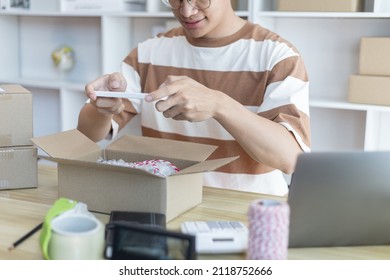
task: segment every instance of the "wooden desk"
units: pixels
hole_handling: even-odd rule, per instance
[[[38,244],[39,233],[37,233],[9,253],[8,249],[9,245],[42,221],[47,211],[58,196],[57,187],[57,169],[51,166],[39,165],[39,187],[35,189],[13,190],[0,190],[0,259],[22,259],[29,260],[43,258]],[[203,203],[170,222],[167,227],[173,230],[178,230],[181,222],[187,220],[217,220],[221,219],[234,220],[239,220],[247,223],[247,212],[250,202],[262,198],[282,199],[283,198],[250,193],[204,187]],[[390,246],[361,246],[359,247],[338,247],[316,248],[289,249],[289,259],[390,259]],[[231,255],[199,255],[199,259],[245,259],[245,254],[233,254]],[[96,216],[104,222],[108,222],[108,215],[96,214]]]

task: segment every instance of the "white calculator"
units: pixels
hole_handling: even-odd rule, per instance
[[[181,224],[181,231],[184,233],[194,235],[196,238],[196,249],[197,253],[206,254],[217,254],[240,253],[246,251],[248,243],[248,228],[242,223],[238,221],[186,221]]]

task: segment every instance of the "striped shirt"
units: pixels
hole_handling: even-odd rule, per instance
[[[310,139],[309,107],[308,103],[309,85],[306,69],[300,55],[293,45],[276,34],[248,21],[241,30],[230,36],[218,39],[186,37],[182,27],[176,28],[139,44],[123,61],[122,70],[128,84],[127,90],[131,92],[150,92],[156,90],[169,75],[186,75],[209,88],[221,91],[238,101],[250,111],[280,124],[293,134],[303,151],[310,151]],[[138,100],[125,100],[126,110],[113,118],[119,130],[133,117],[129,111],[140,113],[142,134],[146,136],[182,140],[219,146],[209,159],[240,155],[239,159],[212,172],[204,173],[204,185],[209,186],[278,195],[286,195],[288,188],[282,172],[253,160],[221,125],[213,119],[201,122],[176,121],[165,117],[154,108],[155,104]]]

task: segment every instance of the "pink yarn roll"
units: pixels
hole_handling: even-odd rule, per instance
[[[290,209],[287,202],[281,202],[274,200],[257,200],[251,203],[248,213],[249,221],[249,235],[247,255],[247,259],[256,260],[280,260],[287,259],[288,253],[289,218],[290,214]]]

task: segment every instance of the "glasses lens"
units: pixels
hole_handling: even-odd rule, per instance
[[[193,8],[200,9],[207,9],[210,5],[211,0],[187,0],[187,1]],[[173,9],[179,9],[181,6],[183,1],[186,1],[184,0],[162,0],[163,3],[167,6]]]
[[[193,0],[191,1],[192,0],[188,1],[191,6],[198,9],[207,9],[210,5],[210,0]]]

